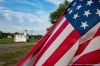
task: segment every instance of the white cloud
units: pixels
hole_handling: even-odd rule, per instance
[[[34,14],[26,13],[18,12],[8,9],[4,7],[0,7],[0,17],[4,18],[2,19],[0,19],[1,20],[0,23],[1,25],[1,23],[4,24],[0,26],[0,30],[4,31],[7,32],[5,31],[10,32],[19,32],[20,30],[20,32],[24,31],[24,30],[27,24],[27,29],[32,30],[33,30],[33,34],[39,34],[43,35],[46,31],[46,28],[51,26],[50,22],[47,20],[49,20],[48,15],[49,17],[49,14],[43,10],[39,10],[39,12],[37,12]]]
[[[23,4],[36,6],[36,2],[34,1],[31,2],[27,0],[13,0],[16,2]]]
[[[55,4],[57,6],[59,6],[59,4],[64,2],[66,0],[45,0],[45,1]],[[69,0],[67,1],[72,2],[74,0]]]
[[[44,0],[46,1],[54,4],[58,6],[59,4],[64,2],[64,0]]]
[[[4,0],[0,0],[0,2],[4,2]]]

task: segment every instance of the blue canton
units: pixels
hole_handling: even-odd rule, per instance
[[[87,32],[98,23],[100,22],[100,0],[74,0],[74,1],[69,7],[65,14],[65,15],[67,19],[72,25],[80,34],[81,36],[85,34]]]

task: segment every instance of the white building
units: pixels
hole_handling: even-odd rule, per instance
[[[28,37],[27,33],[25,29],[24,33],[20,33],[15,35],[14,40],[16,42],[27,42],[28,38],[29,40],[29,35]]]

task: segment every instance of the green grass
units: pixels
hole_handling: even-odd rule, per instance
[[[0,44],[8,44],[9,43],[10,44],[15,43],[13,38],[4,38],[0,39]],[[40,39],[30,39],[28,42],[30,43],[31,42],[36,42]]]
[[[0,43],[4,44],[7,43],[14,43],[14,39],[10,38],[2,38],[1,40],[0,38]]]
[[[24,57],[27,52],[29,52],[29,51],[32,47],[32,45],[28,46],[24,46],[20,48],[17,48],[15,52],[3,53],[0,54],[0,60],[1,62],[5,62],[6,63],[1,66],[7,66],[11,64],[15,64],[16,65],[21,59],[22,58]]]
[[[31,42],[38,42],[36,41],[41,40],[33,37],[28,41]]]

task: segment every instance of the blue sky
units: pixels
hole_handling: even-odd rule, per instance
[[[52,12],[58,7],[59,3],[61,3],[65,0],[0,0],[0,31],[7,32],[22,32],[26,29],[28,29],[30,33],[30,30],[33,30],[32,34],[36,35],[37,34],[44,35],[46,32],[46,28],[50,27],[51,25],[49,21],[49,16],[51,12]],[[71,1],[73,0],[68,0]]]

